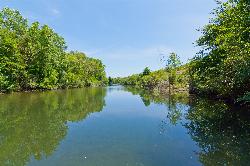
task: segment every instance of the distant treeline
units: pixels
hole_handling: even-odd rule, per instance
[[[112,83],[116,84],[120,84],[128,86],[133,86],[139,88],[154,90],[163,90],[164,87],[164,91],[168,91],[169,85],[170,82],[170,86],[171,90],[175,90],[177,91],[180,89],[186,89],[187,92],[188,90],[188,83],[187,66],[183,65],[176,68],[174,72],[168,68],[162,69],[156,71],[152,71],[147,67],[144,69],[142,73],[138,74],[134,74],[130,76],[124,77],[122,77],[112,78]]]
[[[119,82],[126,85],[138,85],[142,87],[154,87],[164,80],[168,80],[171,84],[179,86],[180,85],[186,86],[186,81],[189,85],[190,92],[202,95],[214,96],[222,98],[226,98],[241,102],[250,102],[250,0],[228,0],[226,3],[218,2],[218,7],[212,11],[214,16],[210,21],[209,24],[200,29],[202,35],[196,42],[201,49],[193,59],[189,63],[184,65],[181,67],[174,62],[179,62],[178,57],[173,60],[173,54],[171,54],[167,60],[166,68],[158,71],[147,74],[140,74],[122,78],[115,78],[113,82]]]
[[[0,92],[42,89],[51,89],[64,88],[88,86],[97,86],[107,84],[107,80],[105,72],[105,67],[100,60],[87,57],[84,53],[71,51],[72,52],[66,52],[67,47],[64,39],[56,33],[47,25],[41,25],[37,22],[29,24],[27,20],[23,18],[21,14],[17,10],[13,10],[8,8],[5,8],[0,11]]]
[[[114,84],[118,84],[135,86],[139,88],[153,88],[159,83],[167,80],[167,74],[165,70],[163,69],[156,71],[151,72],[149,68],[145,68],[143,72],[139,74],[134,74],[126,77],[122,77],[112,78],[112,83]]]

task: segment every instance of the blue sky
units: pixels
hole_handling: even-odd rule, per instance
[[[7,7],[18,9],[24,17],[28,18],[30,22],[37,21],[43,24],[47,24],[51,27],[58,33],[65,38],[68,46],[68,50],[77,50],[85,52],[88,56],[101,59],[106,66],[107,76],[126,76],[135,73],[139,73],[147,66],[154,70],[161,68],[165,65],[161,60],[163,54],[168,54],[171,52],[175,52],[180,56],[182,61],[184,62],[193,57],[198,50],[193,43],[201,34],[195,30],[208,23],[211,11],[216,5],[215,0],[69,0],[0,0],[0,8]]]

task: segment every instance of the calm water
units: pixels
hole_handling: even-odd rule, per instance
[[[248,165],[250,160],[250,119],[249,111],[231,107],[219,101],[215,102],[202,99],[192,98],[182,95],[166,97],[144,91],[116,86],[107,88],[91,88],[55,91],[28,93],[17,93],[6,95],[0,95],[0,165],[7,166],[45,166],[135,166],[163,166],[172,165],[176,166],[217,165]]]

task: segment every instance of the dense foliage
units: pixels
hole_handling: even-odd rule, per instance
[[[121,78],[114,78],[112,82],[124,85],[130,85],[145,88],[152,88],[154,87],[161,82],[165,81],[167,78],[167,73],[163,69],[161,70],[156,71],[152,72],[147,72],[151,70],[147,69],[149,68],[145,68],[143,72],[139,74],[134,74],[130,76]]]
[[[85,53],[75,52],[71,52],[66,54],[64,70],[65,71],[62,78],[62,85],[66,87],[78,87],[89,86],[102,85],[107,84],[107,80],[104,68],[104,66],[100,60],[92,58],[86,57]]]
[[[250,90],[250,0],[230,0],[224,3],[219,3],[220,7],[214,10],[215,17],[211,19],[209,24],[204,27],[201,31],[202,35],[197,42],[198,46],[202,47],[201,51],[197,55],[194,59],[191,64],[190,70],[192,90],[193,92],[207,94],[214,94],[223,97],[232,98],[234,99],[245,94],[248,95]]]
[[[143,71],[142,75],[144,76],[149,75],[150,75],[151,72],[149,68],[150,67],[146,67]]]
[[[173,85],[177,83],[177,66],[178,68],[181,64],[181,62],[179,56],[175,53],[170,53],[169,58],[167,60],[166,71],[168,72],[169,78],[168,76],[169,85]]]
[[[182,90],[187,89],[188,80],[188,76],[187,71],[188,65],[179,66],[181,65],[180,61],[178,57],[175,53],[171,53],[168,58],[167,61],[166,68],[151,72],[149,68],[147,67],[144,69],[142,73],[138,74],[134,74],[130,76],[121,78],[113,78],[113,82],[117,84],[127,85],[132,86],[134,86],[147,89],[157,89],[170,88],[169,85],[171,85],[171,89],[175,89],[177,90],[184,89]]]
[[[75,52],[66,53],[66,45],[64,39],[56,33],[49,27],[46,25],[41,26],[37,21],[29,25],[27,20],[23,18],[19,12],[5,7],[0,13],[0,91],[12,91],[38,89],[50,89],[85,86],[92,85],[100,85],[106,83],[106,79],[104,70],[104,66],[100,60],[86,57],[83,53]]]

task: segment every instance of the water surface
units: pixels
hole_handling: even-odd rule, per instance
[[[250,132],[249,113],[245,110],[231,107],[220,101],[211,101],[203,99],[191,98],[185,95],[161,96],[150,92],[117,86],[105,88],[89,88],[29,93],[17,93],[0,96],[0,165],[35,166],[52,166],[56,165],[61,166],[81,165],[88,166],[152,166],[181,165],[185,166],[204,165],[247,165],[250,160]]]

